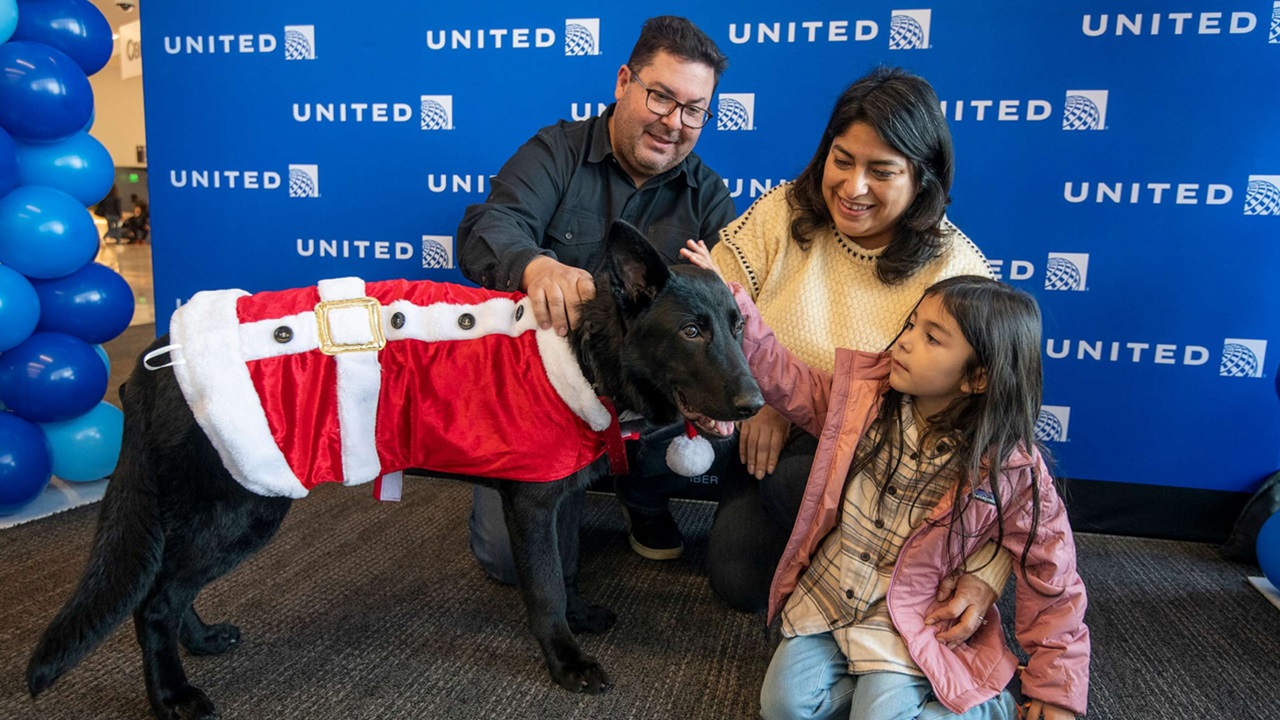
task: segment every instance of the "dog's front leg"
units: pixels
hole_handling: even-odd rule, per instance
[[[564,491],[562,480],[550,483],[530,483],[508,482],[500,483],[505,517],[511,539],[513,555],[531,630],[541,646],[547,666],[556,683],[573,692],[602,693],[611,685],[608,676],[596,660],[581,651],[566,619],[566,592],[559,547],[556,516]]]
[[[558,538],[566,595],[566,618],[573,633],[602,633],[610,629],[616,622],[618,616],[606,606],[588,604],[579,594],[578,579],[580,558],[581,520],[585,503],[585,490],[573,490],[568,493],[561,502],[557,517]]]

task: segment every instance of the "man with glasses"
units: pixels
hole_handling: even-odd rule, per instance
[[[691,152],[711,115],[708,108],[727,60],[712,40],[687,19],[665,15],[646,21],[628,62],[618,69],[614,102],[601,117],[575,122],[562,121],[539,131],[499,170],[486,203],[469,206],[457,230],[459,266],[466,277],[487,288],[528,293],[539,325],[565,335],[577,320],[578,303],[595,295],[592,273],[601,266],[605,233],[614,220],[622,219],[639,228],[671,264],[680,260],[679,250],[689,238],[714,243],[720,230],[737,216],[723,180]],[[670,494],[688,480],[669,474],[664,461],[667,442],[682,428],[670,428],[642,435],[632,476],[617,479],[618,495],[626,507],[631,545],[637,553],[654,560],[676,559],[683,553],[682,537],[667,507]],[[482,567],[494,578],[513,584],[516,580],[498,492],[476,485],[471,523],[471,547]]]

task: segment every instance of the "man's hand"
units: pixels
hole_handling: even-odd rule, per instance
[[[926,616],[925,625],[931,625],[948,620],[956,620],[951,628],[937,633],[936,638],[951,650],[966,641],[986,622],[985,617],[999,595],[985,582],[970,574],[959,573],[944,578],[938,590],[937,601],[944,603]]]
[[[1033,700],[1030,704],[1029,710],[1026,716],[1026,720],[1076,720],[1076,716],[1072,711],[1037,700]]]
[[[791,423],[785,417],[766,404],[754,417],[740,423],[740,458],[750,474],[758,480],[763,479],[766,473],[771,473],[775,470],[780,451],[789,435]]]
[[[566,336],[570,327],[576,327],[579,314],[579,303],[595,297],[595,286],[591,275],[587,271],[566,265],[546,256],[540,256],[533,259],[526,267],[522,276],[521,289],[529,296],[538,326],[544,330],[554,327],[557,335]]]

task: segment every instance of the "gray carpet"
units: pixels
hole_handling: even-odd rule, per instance
[[[777,634],[765,634],[760,619],[728,611],[711,594],[702,571],[713,505],[677,502],[676,513],[689,538],[686,559],[659,565],[630,553],[617,507],[609,497],[591,496],[584,531],[584,592],[617,610],[622,620],[610,633],[583,640],[616,680],[612,692],[595,698],[571,695],[551,684],[525,624],[517,592],[486,579],[468,554],[466,520],[470,487],[450,480],[408,479],[405,502],[378,504],[364,490],[323,487],[295,506],[274,544],[207,590],[197,605],[207,621],[236,621],[244,631],[245,644],[226,656],[187,659],[188,674],[218,702],[225,719],[449,718],[484,719],[536,718],[714,720],[756,717],[758,690]],[[1081,568],[1089,588],[1094,651],[1090,718],[1183,718],[1199,720],[1280,717],[1280,612],[1244,582],[1245,567],[1221,561],[1212,546],[1107,536],[1080,536]],[[149,718],[131,625],[124,627],[35,704],[22,691],[22,671],[31,646],[78,576],[97,515],[91,506],[0,533],[0,719]]]

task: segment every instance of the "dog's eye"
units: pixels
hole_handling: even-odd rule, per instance
[[[701,329],[695,324],[691,323],[681,327],[681,334],[688,339],[695,339],[701,336]]]
[[[740,335],[743,333],[745,325],[744,319],[738,318],[734,324],[733,328],[733,332],[735,336]]]

